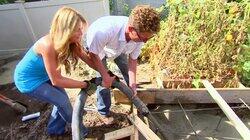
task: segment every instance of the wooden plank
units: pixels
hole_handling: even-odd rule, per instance
[[[133,124],[134,128],[134,133],[130,138],[130,140],[139,140],[140,138],[139,139],[140,135],[140,134],[136,126],[134,125]],[[135,116],[136,115],[138,114],[138,110],[133,106],[135,105],[132,105],[132,112]]]
[[[137,95],[140,99],[146,103],[154,102],[155,98],[155,93],[150,93],[150,95],[148,95],[148,93],[143,90],[140,89],[136,91],[139,93]],[[125,94],[124,94],[120,91],[118,89],[114,89],[113,91],[115,103],[130,103],[129,99],[127,98]]]
[[[107,133],[104,135],[105,139],[106,140],[114,140],[119,139],[130,136],[134,134],[134,125],[132,125],[127,127],[111,132]]]
[[[244,140],[246,140],[250,138],[250,132],[249,130],[239,118],[226,102],[220,95],[212,85],[207,80],[203,80],[202,82],[203,84],[209,92],[211,96],[220,107],[223,111],[229,120],[231,121],[233,125],[240,134]],[[238,101],[238,98],[237,99]]]
[[[160,139],[147,125],[136,115],[132,115],[134,114],[128,116],[128,117],[130,121],[134,124],[144,137],[148,140],[160,140]]]
[[[162,104],[178,104],[177,100],[179,99],[182,104],[189,103],[215,103],[215,102],[210,96],[208,91],[204,88],[196,89],[192,88],[186,89],[160,89],[154,88],[156,89],[139,89],[137,90],[138,94],[138,96],[144,103],[148,103],[155,104],[153,103]],[[250,88],[221,88],[215,88],[224,99],[227,103],[240,103],[242,102],[238,99],[241,98],[247,103],[250,103],[250,95],[249,97],[250,92]],[[114,90],[114,95],[116,104],[117,103],[128,103],[129,101],[125,95],[118,90]]]
[[[139,140],[139,132],[136,127],[135,125],[134,127],[134,131],[135,129],[134,133],[130,138],[130,140]]]

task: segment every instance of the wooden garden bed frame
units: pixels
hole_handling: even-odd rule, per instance
[[[128,117],[130,121],[131,121],[133,125],[127,127],[111,132],[105,134],[105,140],[115,140],[127,137],[130,137],[130,140],[139,140],[139,135],[138,131],[148,140],[161,140],[149,127],[149,126],[144,123],[137,115],[132,115],[128,116]]]
[[[228,118],[244,140],[250,138],[250,132],[248,128],[244,124],[230,107],[227,103],[242,103],[242,99],[244,99],[244,103],[250,103],[250,88],[247,88],[241,85],[240,88],[215,88],[206,80],[201,81],[206,88],[200,89],[139,89],[138,94],[139,98],[145,103],[170,104],[175,104],[179,101],[182,103],[217,103],[221,109]],[[113,140],[123,138],[129,136],[131,140],[135,140],[139,139],[139,132],[148,140],[156,140],[160,139],[137,115],[134,110],[133,113],[128,117],[132,124],[131,126],[124,128],[105,134],[105,140]],[[129,103],[129,100],[121,93],[117,90],[113,91],[116,103]]]
[[[137,90],[138,94],[137,93],[138,96],[144,103],[149,104],[178,104],[178,99],[181,103],[185,104],[187,103],[189,104],[193,104],[216,103],[211,97],[207,89],[205,88],[195,88],[175,89],[154,88],[150,88],[146,89],[139,89]],[[247,88],[240,84],[239,88],[215,88],[223,99],[228,103],[242,103],[240,99],[238,98],[244,99],[245,103],[250,103],[250,88]],[[128,103],[130,102],[126,96],[118,90],[116,89],[113,90],[115,102],[118,103]],[[161,84],[160,87],[162,87]]]
[[[133,111],[133,113],[128,116],[128,118],[131,122],[133,124],[129,126],[118,130],[116,130],[112,132],[106,133],[104,137],[105,137],[105,140],[115,140],[127,137],[131,138],[129,139],[132,140],[139,140],[139,132],[145,139],[150,140],[162,140],[150,129],[149,125],[144,123],[137,115],[137,109],[134,108]]]

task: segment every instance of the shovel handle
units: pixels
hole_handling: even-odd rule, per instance
[[[24,113],[27,111],[26,107],[20,104],[19,103],[12,100],[0,94],[0,100],[11,107],[12,108],[19,112]]]

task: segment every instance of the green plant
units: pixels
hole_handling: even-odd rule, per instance
[[[235,87],[237,82],[236,74],[239,74],[241,79],[249,79],[249,51],[243,51],[243,46],[249,46],[250,4],[247,0],[243,0],[239,2],[228,2],[221,0],[204,0],[200,1],[194,0],[185,1],[179,0],[169,0],[166,4],[169,10],[169,15],[167,19],[161,21],[161,31],[151,40],[147,43],[143,49],[143,53],[147,59],[148,56],[151,65],[156,74],[166,69],[171,72],[164,78],[173,79],[195,79],[196,74],[199,74],[201,79],[207,78],[213,83],[223,83],[222,86],[231,87]],[[198,86],[197,81],[194,85]]]
[[[18,1],[16,0],[0,0],[0,4],[4,4],[15,3],[15,1]],[[38,1],[42,1],[40,0],[20,0],[19,1],[29,2]]]
[[[131,12],[131,10],[128,5],[129,4],[124,3],[123,8],[124,17],[125,16],[129,16]]]
[[[156,9],[160,14],[161,21],[162,20],[163,20],[167,18],[169,13],[169,10],[167,5],[165,4],[163,4],[163,5]]]
[[[202,84],[200,77],[199,73],[198,75],[197,73],[194,77],[193,82],[192,80],[192,84],[195,88],[199,88]]]
[[[126,2],[123,1],[125,0],[119,0],[113,1],[115,0],[109,0],[110,14],[115,14],[115,10],[117,7],[117,3],[120,3],[118,4],[122,3],[123,5],[122,4],[122,8],[121,11],[122,9],[122,14],[125,16],[129,16],[129,15],[131,11],[131,10]]]
[[[238,76],[242,83],[243,84],[246,86],[250,87],[250,47],[249,43],[248,45],[244,45],[240,46],[242,47],[240,51],[241,52],[239,56],[238,57],[237,65],[235,65],[235,68],[237,71]],[[248,38],[249,36],[250,37],[250,35],[248,33]],[[249,38],[249,42],[250,40],[250,38]]]
[[[9,3],[8,0],[0,0],[0,4],[5,4]]]
[[[109,0],[109,4],[110,14],[113,14],[114,10],[114,4],[113,0]]]

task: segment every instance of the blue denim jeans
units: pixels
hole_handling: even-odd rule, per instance
[[[73,110],[69,99],[68,96],[63,88],[52,86],[50,81],[49,81],[45,83],[44,83],[38,87],[33,91],[26,94],[27,95],[37,99],[54,105],[53,108],[47,127],[47,131],[49,135],[59,135],[64,134],[65,130],[66,123],[71,123],[72,119],[72,112]]]
[[[97,95],[97,108],[99,113],[104,116],[109,115],[110,111],[111,101],[110,89],[105,88],[101,86],[98,86],[97,89],[96,93]],[[118,56],[118,57],[114,59],[115,64],[117,65],[127,84],[129,83],[128,68],[128,61],[127,56],[126,54],[122,54]],[[106,57],[102,60],[104,66],[107,68],[107,64]],[[96,75],[100,77],[100,74],[99,73]]]

